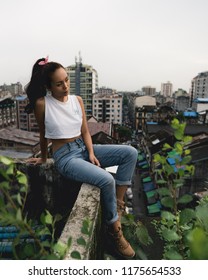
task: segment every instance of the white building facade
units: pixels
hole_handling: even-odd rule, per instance
[[[172,97],[173,87],[172,83],[168,81],[167,83],[162,83],[161,86],[161,95],[163,95],[165,97]]]
[[[99,121],[105,122],[109,122],[115,124],[122,124],[122,108],[123,96],[116,93],[115,92],[114,90],[110,91],[109,89],[106,89],[106,94],[103,89],[100,93],[96,94],[93,95],[93,116]]]
[[[192,96],[193,99],[200,98],[208,98],[208,71],[205,72],[203,72],[199,73],[196,77],[195,76],[192,80],[191,92]]]

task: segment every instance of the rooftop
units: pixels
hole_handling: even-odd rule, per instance
[[[8,127],[0,130],[0,139],[8,140],[13,142],[20,143],[24,145],[35,146],[39,143],[39,133],[31,132],[26,131],[22,130],[12,127]]]

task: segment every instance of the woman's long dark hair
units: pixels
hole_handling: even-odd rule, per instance
[[[60,68],[64,68],[62,65],[56,62],[49,62],[42,65],[39,64],[41,61],[44,62],[46,58],[42,58],[37,60],[33,67],[32,72],[31,79],[27,86],[25,90],[29,100],[29,104],[25,107],[25,110],[28,114],[32,112],[34,108],[37,99],[45,96],[47,92],[47,88],[50,89],[51,85],[51,76],[56,70]]]

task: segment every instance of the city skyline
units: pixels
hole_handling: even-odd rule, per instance
[[[174,1],[160,0],[109,0],[101,1],[91,0],[87,1],[83,0],[72,1],[68,0],[57,1],[53,0],[36,1],[28,0],[9,0],[2,3],[0,20],[2,37],[0,51],[1,72],[0,77],[0,85],[20,82],[24,85],[29,81],[33,64],[39,58],[49,55],[49,60],[58,61],[66,67],[75,63],[75,57],[81,54],[83,64],[91,65],[98,73],[98,79],[99,87],[107,87],[122,91],[136,91],[145,86],[155,87],[156,91],[160,91],[162,83],[169,81],[173,84],[174,92],[180,87],[188,92],[191,86],[191,80],[200,73],[208,70],[208,56],[207,52],[208,42],[206,31],[208,24],[208,19],[206,13],[208,6],[208,2],[204,0],[195,1],[191,0]]]

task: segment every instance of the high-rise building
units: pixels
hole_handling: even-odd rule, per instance
[[[195,76],[192,80],[191,95],[192,99],[201,98],[208,98],[208,71],[204,72],[199,73],[196,77]]]
[[[151,96],[155,96],[156,92],[156,88],[154,88],[150,86],[145,86],[142,88],[142,92],[146,95]]]
[[[96,93],[98,86],[98,75],[96,70],[91,66],[83,64],[82,61],[81,57],[79,55],[79,60],[78,62],[76,57],[75,61],[75,65],[73,65],[66,67],[70,80],[70,94],[78,95],[82,97],[85,108],[85,110],[87,118],[91,117],[92,115],[92,95]]]
[[[167,83],[162,83],[161,86],[161,95],[163,95],[165,97],[172,97],[173,86],[171,82],[168,81]]]

